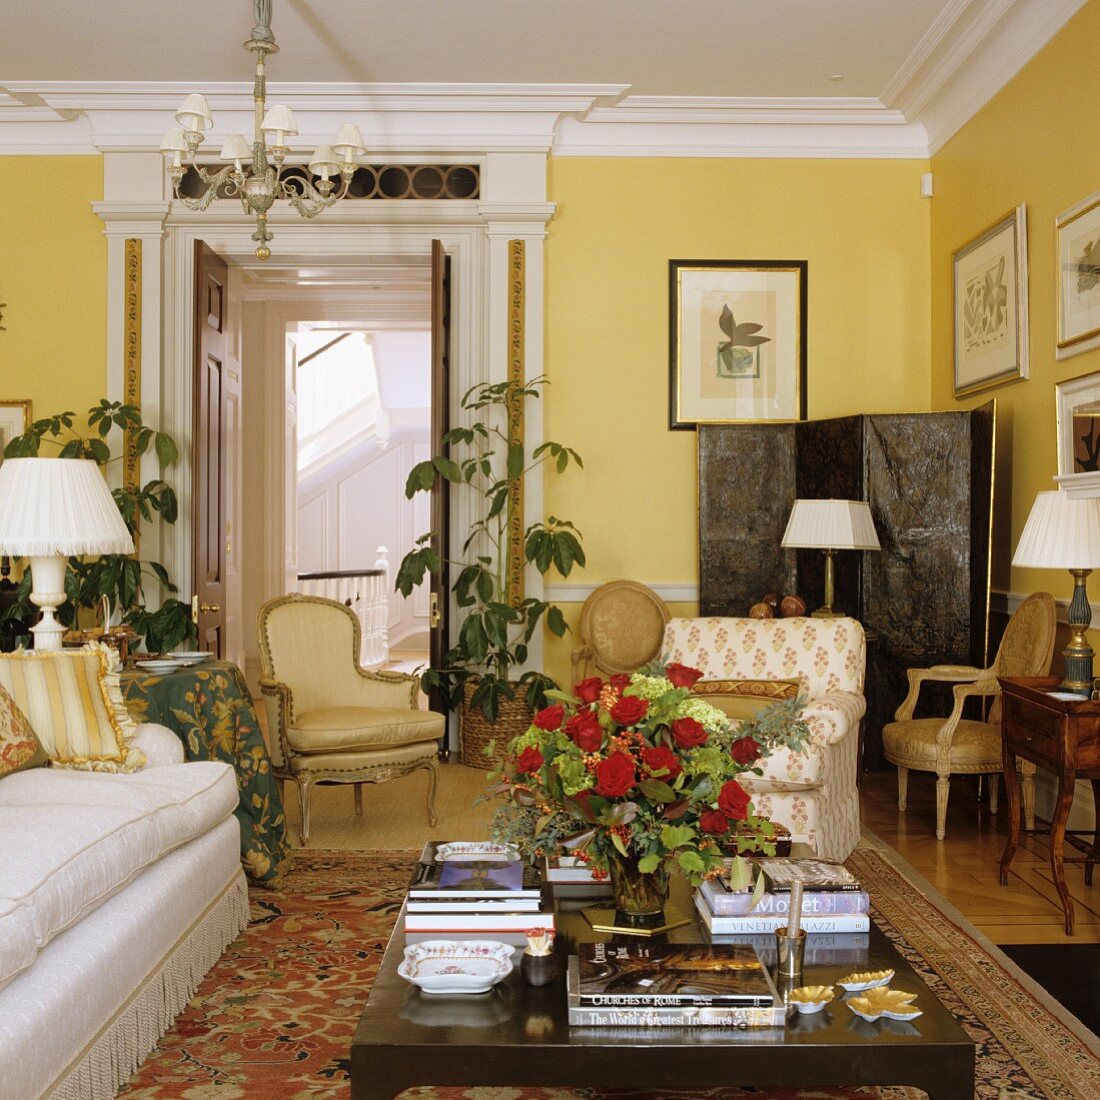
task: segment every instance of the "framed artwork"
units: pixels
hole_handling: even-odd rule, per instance
[[[1071,496],[1100,496],[1100,372],[1096,372],[1056,384],[1056,401],[1058,456],[1058,484]]]
[[[1022,204],[953,253],[954,317],[954,396],[960,397],[1009,381],[1028,378],[1028,335],[1026,207]]]
[[[1056,221],[1056,234],[1058,261],[1058,320],[1056,358],[1062,359],[1100,346],[1100,190],[1057,216]]]
[[[714,260],[669,260],[669,310],[670,367],[669,428],[694,431],[697,425],[760,421],[798,421],[806,418],[807,260],[718,261]]]
[[[4,400],[0,399],[0,462],[3,462],[3,452],[10,440],[16,436],[23,434],[31,426],[31,400]]]

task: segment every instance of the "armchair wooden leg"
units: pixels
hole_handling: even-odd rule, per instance
[[[312,774],[308,773],[299,773],[296,777],[298,788],[299,802],[301,819],[300,834],[300,842],[303,848],[308,842],[310,823],[310,796],[313,779]]]
[[[430,827],[435,827],[437,823],[437,817],[435,807],[435,802],[438,780],[438,766],[434,760],[426,766],[429,774],[429,785],[427,795],[427,809],[428,823]]]
[[[362,818],[363,812],[362,790],[363,784],[358,782],[354,784],[354,795],[355,813],[358,818]]]
[[[898,765],[897,773],[898,793],[898,807],[899,811],[904,812],[907,806],[907,795],[908,769]]]
[[[936,840],[943,840],[945,836],[945,828],[949,791],[949,776],[938,776],[936,787]]]
[[[996,815],[998,811],[1000,776],[998,773],[992,773],[988,775],[989,789],[989,809],[991,814]]]

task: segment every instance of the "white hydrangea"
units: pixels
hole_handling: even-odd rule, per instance
[[[640,673],[634,673],[631,678],[631,694],[647,701],[653,702],[659,699],[672,689],[673,685],[666,679],[646,676]]]
[[[728,718],[722,711],[698,697],[692,696],[680,703],[678,710],[679,717],[691,717],[697,721],[709,730],[720,730],[728,724]]]

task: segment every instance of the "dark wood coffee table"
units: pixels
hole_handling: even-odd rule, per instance
[[[919,994],[916,1003],[925,1013],[915,1022],[861,1021],[838,998],[820,1014],[792,1017],[784,1029],[647,1028],[569,1027],[567,1020],[564,973],[549,986],[531,987],[517,970],[487,995],[451,998],[424,995],[396,974],[405,944],[402,913],[388,945],[351,1046],[352,1100],[388,1100],[412,1086],[628,1086],[655,1090],[722,1085],[813,1087],[868,1085],[905,1085],[923,1088],[932,1100],[974,1100],[975,1045],[882,932],[872,927],[865,947],[838,965],[806,966],[804,984],[830,984],[852,970],[895,969],[894,987]],[[563,962],[572,942],[610,938],[593,933],[579,912],[559,913],[558,946]],[[695,924],[670,932],[669,940],[694,943],[707,938]],[[687,904],[687,888],[680,884],[679,904]]]

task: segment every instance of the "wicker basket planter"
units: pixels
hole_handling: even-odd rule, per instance
[[[533,713],[523,697],[521,685],[514,685],[517,697],[513,700],[501,699],[496,722],[490,722],[480,708],[470,707],[469,701],[477,685],[469,680],[465,686],[463,703],[459,707],[460,761],[465,766],[488,771],[501,761],[507,744],[515,737],[527,731],[533,719]],[[487,745],[495,741],[492,756],[486,752]]]

